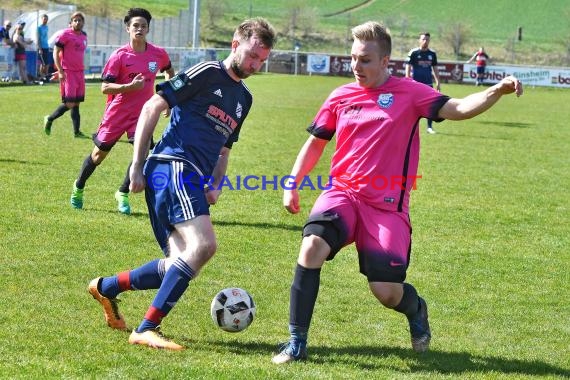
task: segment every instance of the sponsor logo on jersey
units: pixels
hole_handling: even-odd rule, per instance
[[[224,97],[222,95],[221,89],[216,89],[218,90],[214,91],[214,94],[220,97],[220,98]]]
[[[234,119],[223,110],[219,108],[214,105],[210,105],[207,111],[206,117],[214,122],[216,125],[215,129],[224,135],[226,138],[229,137],[238,124]]]

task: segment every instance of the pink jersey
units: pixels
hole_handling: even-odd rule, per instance
[[[170,58],[165,50],[147,42],[146,50],[142,52],[135,52],[128,44],[114,51],[108,60],[103,70],[102,80],[110,83],[127,84],[139,73],[143,75],[145,80],[144,87],[140,90],[108,96],[106,108],[101,125],[116,126],[126,131],[136,125],[140,112],[144,104],[154,93],[154,82],[159,71],[163,72],[171,67]]]
[[[346,190],[373,207],[393,211],[408,212],[410,191],[416,185],[419,156],[419,119],[423,117],[441,121],[437,116],[438,110],[450,99],[430,87],[407,78],[390,77],[384,84],[377,88],[367,89],[353,83],[341,86],[333,91],[322,106],[308,130],[316,137],[329,140],[336,134],[336,147],[331,162],[331,176],[335,187]]]
[[[87,46],[87,37],[86,33],[82,31],[79,33],[74,32],[71,27],[60,32],[55,41],[55,45],[62,48],[61,65],[64,70],[79,71],[84,71],[84,57]]]

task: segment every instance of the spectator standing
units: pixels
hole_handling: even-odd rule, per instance
[[[25,22],[21,21],[17,23],[17,25],[12,37],[12,41],[14,45],[15,53],[15,58],[14,58],[17,68],[18,68],[19,78],[24,84],[31,84],[31,81],[28,79],[27,68],[26,45],[29,45],[33,43],[33,40],[24,38],[24,32]]]
[[[483,84],[485,78],[486,66],[488,61],[490,61],[490,57],[486,53],[483,47],[480,47],[478,51],[474,53],[474,55],[465,63],[471,63],[474,59],[476,62],[476,69],[477,75],[476,82],[476,86]]]
[[[37,28],[37,46],[38,56],[40,61],[39,76],[40,80],[49,81],[48,75],[49,71],[49,44],[48,40],[49,34],[49,29],[47,24],[49,19],[48,14],[43,14],[41,17],[41,24]]]
[[[0,27],[0,36],[1,44],[5,46],[9,46],[12,47],[13,43],[10,36],[10,30],[12,26],[12,24],[10,20],[5,20],[2,27]]]
[[[70,22],[70,27],[65,29],[59,33],[55,43],[55,47],[53,53],[54,64],[57,70],[57,76],[60,81],[60,91],[62,100],[62,104],[57,107],[52,114],[44,117],[44,132],[50,136],[53,121],[60,117],[69,110],[71,110],[71,118],[75,137],[82,138],[86,137],[80,130],[80,116],[79,107],[80,103],[84,101],[85,93],[84,60],[85,51],[87,46],[87,36],[83,29],[85,21],[84,15],[80,12],[76,12],[71,15]]]
[[[430,33],[424,32],[419,35],[419,47],[410,50],[405,61],[405,76],[409,78],[413,78],[415,81],[423,83],[433,88],[434,79],[437,91],[440,91],[440,82],[439,73],[437,67],[437,53],[429,48],[430,38]],[[427,121],[427,132],[431,134],[436,134],[435,130],[432,127],[432,120],[428,118]]]
[[[10,20],[5,20],[2,27],[0,27],[0,46],[6,47],[13,48],[13,44],[14,45],[10,36],[10,29],[12,28],[12,24]],[[2,78],[2,82],[7,82],[11,80],[11,74],[10,76],[6,76]],[[11,56],[7,58],[11,59]]]

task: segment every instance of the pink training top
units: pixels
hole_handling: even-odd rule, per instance
[[[55,41],[55,45],[62,48],[61,65],[64,70],[79,71],[84,71],[84,57],[87,46],[87,36],[85,32],[81,31],[79,34],[74,32],[72,28],[67,28],[60,32]]]
[[[120,84],[128,84],[140,72],[144,78],[144,87],[140,90],[108,96],[105,113],[101,124],[117,126],[126,130],[131,125],[136,124],[144,103],[154,95],[154,82],[159,71],[163,72],[171,67],[171,62],[167,52],[163,48],[147,43],[146,50],[142,52],[135,52],[128,44],[114,51],[107,61],[102,74],[102,81]]]
[[[408,212],[410,190],[415,187],[419,157],[419,119],[423,117],[441,121],[437,116],[438,110],[450,99],[426,85],[407,78],[390,77],[385,83],[377,88],[369,89],[360,86],[356,82],[338,87],[331,93],[318,112],[308,131],[316,137],[330,140],[336,132],[336,147],[332,159],[330,173],[335,187],[346,190],[376,208],[393,211]]]

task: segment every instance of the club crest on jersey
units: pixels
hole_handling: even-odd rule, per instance
[[[157,71],[158,67],[158,63],[153,61],[148,63],[148,68],[150,72],[155,73]]]
[[[394,98],[393,94],[389,93],[385,94],[380,94],[378,98],[377,103],[380,107],[385,109],[390,107],[393,104]]]
[[[242,115],[242,106],[238,101],[236,109],[236,116],[241,119]]]
[[[168,82],[174,91],[176,91],[183,87],[184,85],[184,81],[179,77],[177,76]]]

